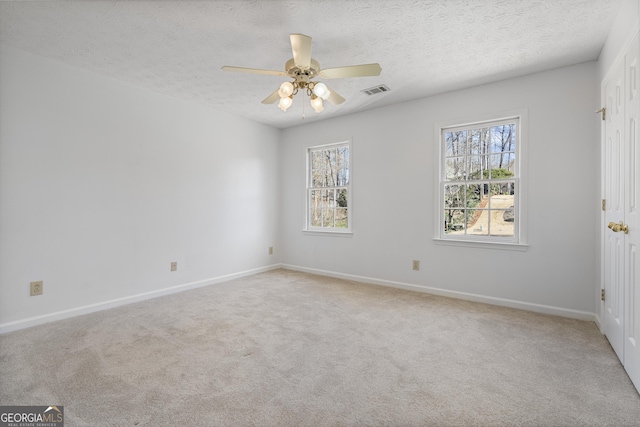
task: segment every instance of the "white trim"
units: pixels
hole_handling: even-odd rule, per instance
[[[605,238],[606,211],[602,209],[599,210],[598,245],[599,266],[600,279],[594,296],[597,309],[596,315],[601,333],[605,334],[605,326],[601,319],[605,314],[605,303],[601,297],[601,293],[605,286]],[[606,171],[606,120],[599,120],[600,132],[600,195],[601,201],[606,199],[606,179],[605,175]],[[605,109],[605,119],[606,117],[606,87],[605,83],[611,75],[619,60],[623,60],[624,57],[619,53],[600,83],[600,100],[599,105]]]
[[[601,333],[602,334],[604,335],[604,326],[602,323],[599,313],[595,313],[594,318],[594,322],[595,322],[597,327]]]
[[[469,293],[455,291],[413,284],[361,276],[286,264],[282,264],[280,268],[347,280],[414,291],[464,300],[477,302],[551,315],[587,321],[596,321],[595,313],[539,304]]]
[[[477,302],[576,319],[595,322],[601,330],[601,320],[597,314],[593,313],[538,304],[461,292],[419,285],[348,274],[287,264],[278,263],[267,266],[190,283],[175,286],[159,290],[61,311],[45,315],[0,324],[0,334],[3,334],[39,325],[92,313],[176,293],[229,281],[235,279],[281,268],[296,271],[370,284],[408,290]]]
[[[633,42],[635,38],[640,32],[640,21],[636,20],[628,36],[621,46],[615,57],[611,63],[610,67],[605,71],[601,81],[601,86],[604,81],[609,79],[616,65],[619,61],[623,61],[626,54],[629,48]],[[598,61],[602,60],[598,57]],[[640,3],[639,8],[640,10]]]
[[[74,308],[43,315],[0,324],[0,334],[11,332],[43,324],[109,309],[159,297],[220,283],[255,274],[276,269],[281,268],[281,264],[274,264],[272,265],[253,269],[198,281],[174,286],[159,290],[139,294]]]
[[[433,241],[437,244],[454,246],[465,247],[470,247],[490,249],[510,250],[523,251],[527,251],[530,245],[512,242],[502,242],[485,240],[481,241],[474,241],[459,239],[450,239],[434,238]]]
[[[315,229],[311,230],[307,229],[307,230],[303,229],[302,232],[307,235],[323,236],[344,237],[353,237],[353,231],[337,231],[340,229],[333,229],[321,230]]]

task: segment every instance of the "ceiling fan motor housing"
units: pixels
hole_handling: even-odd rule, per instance
[[[299,82],[307,82],[318,75],[320,71],[320,67],[318,61],[312,58],[310,61],[310,65],[309,68],[301,68],[295,64],[294,58],[290,58],[285,64],[285,69],[288,76],[294,79]]]

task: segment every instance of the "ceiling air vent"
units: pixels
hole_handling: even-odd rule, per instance
[[[373,95],[390,91],[389,87],[385,85],[380,85],[373,87],[360,91],[368,95]]]

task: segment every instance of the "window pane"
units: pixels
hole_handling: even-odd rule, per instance
[[[473,180],[484,179],[489,178],[489,161],[488,156],[472,156],[469,158],[468,175],[468,179]]]
[[[328,208],[334,208],[335,206],[335,201],[334,197],[335,193],[335,190],[331,189],[327,190],[323,190],[323,207]]]
[[[480,200],[479,203],[479,207],[484,208],[488,204],[489,198],[489,184],[490,183],[486,182],[484,183],[478,184],[478,188]]]
[[[466,233],[472,235],[488,235],[489,229],[489,217],[487,209],[468,209],[467,212]]]
[[[323,209],[322,212],[322,222],[324,227],[334,227],[334,209]]]
[[[481,128],[468,131],[468,139],[469,155],[476,156],[485,155],[489,153],[489,147],[490,139],[489,128]]]
[[[326,151],[326,155],[327,163],[326,162],[327,172],[326,174],[327,178],[327,185],[332,186],[336,186],[337,164],[337,158],[336,149],[334,148]]]
[[[478,206],[480,202],[482,194],[481,191],[483,186],[479,184],[472,184],[467,186],[466,187],[466,202],[465,206],[468,208],[474,208]]]
[[[346,208],[337,208],[335,211],[335,226],[339,228],[347,228],[348,226],[348,213]]]
[[[337,166],[338,170],[337,175],[337,185],[341,186],[348,185],[349,181],[349,151],[348,147],[342,147],[337,149]]]
[[[513,209],[508,210],[491,210],[491,225],[490,234],[493,236],[507,236],[512,237],[514,234]],[[509,216],[511,217],[511,221],[504,220]]]
[[[502,156],[502,168],[508,170],[514,175],[515,175],[516,171],[515,169],[516,165],[515,161],[516,157],[515,153],[511,152],[505,152]]]
[[[448,234],[464,234],[464,210],[450,209],[445,210],[444,232]]]
[[[513,236],[515,228],[514,223],[515,182],[505,182],[501,183],[495,183],[491,185],[491,198],[490,202],[491,214],[491,235],[498,236]]]
[[[316,188],[321,187],[324,185],[324,179],[323,174],[321,170],[314,169],[312,173],[312,187]]]
[[[490,156],[491,168],[498,171],[494,171],[491,175],[491,178],[495,179],[499,179],[507,177],[514,176],[514,166],[515,153],[506,152],[508,153],[504,153],[494,154]]]
[[[320,187],[324,186],[324,167],[322,151],[311,151],[311,173],[312,177],[311,182],[312,187]]]
[[[504,211],[504,213],[502,216],[503,221],[507,222],[508,223],[514,223],[515,219],[514,207],[512,207]]]
[[[466,179],[465,166],[465,157],[454,157],[446,159],[445,164],[445,180],[450,181],[458,180],[462,180]]]
[[[506,125],[493,126],[491,129],[491,149],[492,153],[515,152],[515,144],[516,140],[515,129],[515,124],[504,124]]]
[[[311,208],[320,208],[322,205],[322,191],[324,190],[313,190],[311,191],[310,204]]]
[[[500,155],[499,155],[494,154],[489,156],[489,165],[493,173],[494,168],[495,169],[499,169],[501,168]],[[492,173],[489,177],[495,177],[495,174]]]
[[[445,157],[450,157],[461,156],[466,155],[466,131],[459,131],[455,132],[446,132],[445,135],[446,146],[445,153]]]
[[[336,199],[336,203],[338,207],[346,208],[347,206],[347,189],[339,189],[335,191],[337,192]]]
[[[316,227],[321,227],[322,225],[322,209],[318,208],[312,208],[311,211],[310,219],[311,223],[311,226]]]
[[[497,183],[491,184],[491,195],[490,204],[489,208],[494,209],[511,209],[514,205],[515,199],[514,182],[506,182],[504,183]]]
[[[464,207],[465,201],[465,185],[445,185],[444,188],[445,208],[460,208]]]

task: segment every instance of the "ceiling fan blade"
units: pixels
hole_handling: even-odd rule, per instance
[[[263,104],[272,104],[276,102],[280,99],[279,90],[277,90],[275,91],[262,101]]]
[[[249,68],[238,67],[232,66],[222,66],[222,70],[226,71],[235,72],[241,72],[254,74],[273,75],[280,76],[284,76],[287,74],[282,71],[268,70]]]
[[[312,38],[308,36],[301,34],[291,34],[290,38],[292,49],[294,62],[296,66],[302,69],[307,69],[310,67],[311,57],[311,48]]]
[[[382,70],[378,63],[373,63],[371,64],[366,64],[325,69],[324,69],[319,72],[319,76],[326,79],[339,78],[359,77],[366,76],[378,76]]]
[[[328,87],[330,94],[328,98],[327,99],[331,104],[336,105],[340,104],[344,102],[345,102],[345,98],[344,98],[332,89]]]

